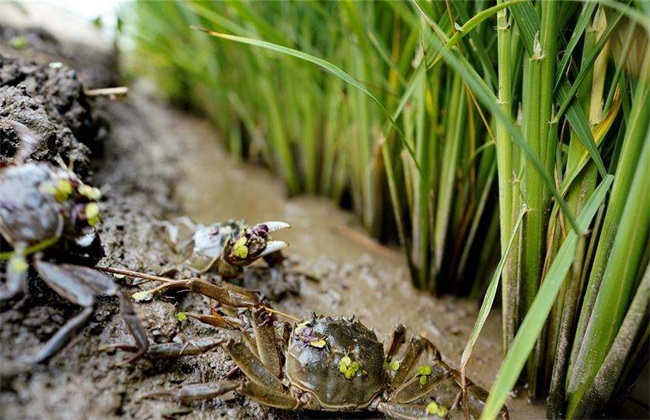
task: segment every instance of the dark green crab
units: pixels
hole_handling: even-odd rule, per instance
[[[446,363],[433,343],[419,335],[411,338],[400,359],[393,360],[405,341],[406,329],[401,325],[395,326],[385,349],[372,330],[353,318],[318,316],[314,315],[294,324],[283,323],[277,326],[267,308],[255,306],[252,310],[252,334],[245,328],[239,327],[243,340],[213,341],[210,349],[221,344],[244,375],[244,380],[227,380],[187,386],[173,390],[160,390],[142,394],[141,398],[171,397],[184,403],[218,397],[232,391],[238,392],[268,406],[291,410],[301,409],[340,412],[352,412],[364,410],[379,411],[393,418],[407,419],[461,417],[466,413],[473,417],[479,418],[488,396],[487,391],[467,379],[466,398],[463,397],[460,373]],[[166,357],[179,355],[177,348],[163,352]],[[504,406],[501,411],[502,418],[508,419],[508,409]]]

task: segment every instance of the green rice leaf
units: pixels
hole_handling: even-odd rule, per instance
[[[497,416],[509,393],[514,386],[533,348],[550,312],[559,291],[573,261],[579,238],[575,231],[570,231],[557,254],[546,275],[537,295],[521,325],[509,351],[500,369],[495,383],[492,388],[484,410],[480,419],[493,419]],[[578,222],[580,232],[584,231],[588,228],[600,205],[604,202],[614,177],[608,174],[589,199],[580,215]]]
[[[394,128],[400,139],[403,145],[407,150],[421,175],[424,176],[420,165],[416,158],[415,153],[412,147],[407,141],[400,127],[380,101],[362,84],[349,74],[333,64],[327,61],[309,54],[290,48],[268,42],[250,38],[226,34],[199,27],[192,27],[192,29],[198,30],[206,33],[211,36],[258,47],[266,49],[287,55],[312,63],[328,71],[333,75],[359,90],[375,102],[384,113]]]
[[[590,55],[585,62],[581,64],[580,70],[574,81],[571,85],[560,104],[559,110],[555,113],[553,122],[558,122],[572,102],[575,100],[576,94],[581,85],[581,84],[590,73],[594,63],[598,57],[602,49],[609,40],[609,38],[623,16],[623,14],[619,13],[608,21],[608,26],[599,39],[596,45]]]
[[[527,53],[531,57],[535,55],[534,50],[534,42],[536,34],[539,32],[541,23],[540,18],[530,0],[511,6],[510,10],[516,22]]]
[[[590,155],[602,177],[608,174],[594,140],[587,118],[578,102],[574,101],[567,111],[567,118],[573,130]],[[561,101],[565,100],[568,93],[569,87],[565,84],[563,84],[558,92],[558,95]]]
[[[441,50],[443,57],[449,66],[453,68],[465,81],[480,102],[492,112],[493,116],[500,121],[512,136],[512,138],[520,148],[534,168],[540,175],[548,188],[559,204],[572,227],[577,232],[581,232],[578,227],[575,217],[570,210],[556,187],[553,179],[523,136],[522,132],[517,128],[512,120],[506,116],[499,107],[497,99],[493,92],[488,88],[486,84],[465,58],[450,51],[444,50],[440,42],[435,37],[430,36],[435,47]],[[520,3],[514,7],[526,3]]]
[[[475,15],[459,28],[456,32],[447,42],[444,47],[445,50],[450,50],[456,44],[466,35],[467,35],[481,23],[497,13],[499,11],[507,7],[510,7],[525,0],[512,0],[507,2],[501,3],[482,11]],[[441,51],[434,59],[429,67],[433,67],[442,57]]]
[[[461,372],[464,372],[466,366],[471,356],[473,349],[492,307],[497,291],[500,277],[509,255],[513,243],[518,235],[520,225],[527,210],[524,207],[521,211],[513,229],[511,236],[505,250],[502,254],[501,258],[488,287],[475,324],[467,344],[463,352],[461,359]]]
[[[564,75],[571,58],[573,57],[572,53],[580,40],[581,40],[583,34],[590,22],[592,16],[597,5],[594,1],[585,3],[575,27],[571,33],[571,37],[556,72],[557,77],[555,86],[556,90],[564,76]]]

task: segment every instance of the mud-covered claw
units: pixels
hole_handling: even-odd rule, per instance
[[[234,238],[228,242],[224,249],[222,257],[226,264],[237,267],[241,267],[249,265],[257,259],[279,251],[287,246],[286,242],[272,240],[270,233],[282,229],[291,227],[288,223],[277,221],[270,221],[268,222],[260,223],[244,229]],[[222,272],[227,270],[219,270]]]
[[[273,240],[273,241],[268,242],[266,249],[259,255],[259,257],[263,257],[286,248],[288,245],[286,242]]]
[[[278,221],[269,221],[256,225],[259,226],[266,226],[267,229],[269,233],[274,232],[278,230],[290,228],[291,227],[289,223]]]

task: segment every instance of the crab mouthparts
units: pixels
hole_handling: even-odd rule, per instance
[[[263,252],[258,257],[262,257],[281,250],[287,247],[288,245],[286,242],[282,241],[273,240],[268,242],[266,247]]]

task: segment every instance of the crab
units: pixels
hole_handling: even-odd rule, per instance
[[[339,412],[352,412],[364,410],[376,410],[394,418],[443,418],[465,414],[479,418],[488,396],[487,391],[468,380],[463,390],[460,373],[446,363],[433,343],[421,335],[412,336],[400,360],[393,360],[405,341],[406,328],[399,324],[394,329],[385,349],[374,332],[354,318],[318,316],[314,314],[293,324],[281,323],[278,329],[268,308],[258,306],[251,309],[253,334],[241,327],[242,340],[213,341],[211,349],[221,344],[246,378],[240,380],[224,380],[172,389],[158,390],[141,395],[140,398],[172,398],[182,403],[215,398],[233,391],[246,396],[264,405],[287,410],[315,410]],[[504,405],[500,414],[504,419],[508,419],[508,410]],[[418,366],[418,362],[426,356],[425,363]]]
[[[263,257],[271,266],[281,258],[279,251],[287,246],[287,242],[272,239],[270,234],[278,230],[289,228],[289,224],[278,221],[270,221],[249,226],[242,220],[232,220],[214,223],[208,226],[195,225],[188,217],[178,219],[178,224],[163,222],[169,241],[177,252],[181,253],[185,257],[187,266],[194,271],[201,273],[215,271],[225,278],[233,278],[239,276],[243,267]],[[186,239],[180,239],[182,227],[186,227],[192,232],[190,237]]]
[[[120,292],[112,277],[80,263],[94,265],[102,255],[101,241],[94,227],[99,220],[99,205],[97,201],[101,195],[99,190],[83,183],[71,171],[45,163],[24,163],[38,144],[38,140],[28,128],[15,121],[3,119],[2,122],[12,127],[22,142],[21,147],[15,156],[13,165],[0,168],[0,241],[4,244],[0,260],[7,260],[5,289],[0,291],[0,303],[26,293],[27,287],[29,261],[44,281],[60,295],[71,302],[83,307],[83,311],[67,322],[43,347],[34,357],[24,357],[23,361],[32,364],[44,362],[54,356],[71,341],[72,337],[90,321],[95,308],[95,297],[99,295],[115,296],[119,299],[122,315],[131,333],[138,344],[136,353],[127,362],[133,361],[145,354],[148,348],[148,340],[130,300]],[[8,245],[13,249],[7,252],[4,245]]]

